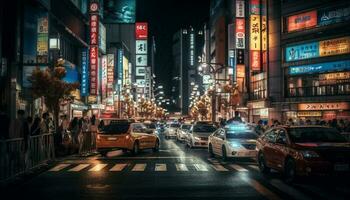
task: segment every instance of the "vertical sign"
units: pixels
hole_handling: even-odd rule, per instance
[[[236,82],[236,70],[235,55],[235,50],[231,49],[233,50],[229,50],[229,66],[233,67],[232,68],[232,78],[233,82]]]
[[[242,19],[236,18],[236,48],[239,49],[244,49],[245,47],[245,19]]]
[[[250,3],[250,65],[250,69],[253,71],[260,71],[261,65],[261,26],[260,5],[260,0],[251,0]]]
[[[106,88],[107,90],[107,57],[105,54],[104,57],[103,55],[101,59],[102,65],[101,65],[102,70],[101,83],[101,88],[102,98],[105,98],[107,93]]]
[[[98,14],[99,6],[97,2],[91,2],[90,5],[90,95],[97,95],[98,93],[98,43],[98,34],[99,24]]]
[[[48,21],[48,17],[46,16],[44,17],[38,18],[37,23],[37,63],[48,63]]]
[[[191,33],[190,36],[190,59],[189,57],[190,61],[190,65],[193,66],[194,66],[194,62],[195,58],[194,59],[195,44],[194,33]]]
[[[236,17],[240,17],[243,18],[245,17],[244,4],[244,0],[236,0]]]
[[[122,49],[118,49],[118,67],[117,72],[118,76],[117,79],[119,88],[120,90],[120,88],[123,84],[123,51]]]
[[[114,75],[114,54],[108,54],[107,57],[107,94],[109,95],[113,95],[113,91]]]
[[[146,89],[142,88],[146,86],[145,84],[147,77],[145,76],[150,76],[151,71],[150,70],[146,70],[146,66],[148,66],[148,59],[147,61],[148,55],[148,48],[147,44],[148,34],[148,23],[146,22],[137,22],[135,25],[136,49],[136,53],[135,51],[136,57],[136,63],[135,61],[136,67],[136,74],[138,77],[136,78],[136,82],[138,85],[138,93],[145,93]],[[142,72],[143,70],[143,73],[139,73]]]
[[[135,36],[137,40],[147,40],[148,36],[148,23],[144,22],[138,22],[134,25],[136,26],[135,31]]]
[[[81,59],[82,61],[82,68],[81,85],[81,96],[88,96],[88,86],[89,86],[88,82],[89,76],[88,59],[88,52],[87,48],[84,48],[82,51]]]

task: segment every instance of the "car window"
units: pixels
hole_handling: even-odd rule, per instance
[[[179,128],[180,126],[180,124],[171,124],[170,127],[175,128]]]
[[[273,143],[276,141],[277,134],[276,129],[273,129],[269,131],[264,135],[264,140],[268,142]]]
[[[313,143],[326,142],[333,143],[331,142],[338,143],[347,142],[346,138],[341,135],[336,129],[323,127],[304,127],[300,128],[290,128],[288,131],[290,138],[291,141],[295,143]]]
[[[101,131],[104,134],[123,134],[128,132],[130,125],[130,123],[110,123],[110,124],[103,127]]]
[[[132,127],[133,132],[146,132],[144,131],[148,128],[143,124],[139,123],[137,124],[133,124]]]
[[[191,127],[191,125],[182,125],[181,128],[183,130],[189,130]]]
[[[216,128],[212,125],[195,125],[193,128],[193,132],[204,132],[202,133],[208,132],[212,132],[216,131]]]
[[[156,129],[156,125],[153,123],[146,123],[144,124],[147,128],[152,129]]]
[[[280,141],[284,143],[288,142],[287,141],[287,138],[285,130],[281,129],[279,129],[277,130],[278,134],[278,137],[277,135],[276,141]]]

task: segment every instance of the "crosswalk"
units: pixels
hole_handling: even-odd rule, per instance
[[[153,171],[154,172],[165,172],[169,171],[184,172],[194,171],[201,172],[208,172],[212,171],[223,172],[228,172],[232,171],[241,172],[248,172],[253,167],[235,164],[231,165],[225,165],[218,163],[213,164],[204,162],[202,163],[100,163],[96,164],[92,163],[60,163],[50,169],[49,168],[49,172],[61,172],[65,171],[70,172],[80,172],[84,171],[93,172],[103,171],[118,172],[126,171],[135,172]]]

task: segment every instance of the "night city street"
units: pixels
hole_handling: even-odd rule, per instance
[[[0,9],[0,199],[69,200],[110,200],[221,200],[237,199],[298,200],[349,200],[350,194],[350,0],[120,0],[5,0]]]

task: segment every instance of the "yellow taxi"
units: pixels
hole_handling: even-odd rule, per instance
[[[153,133],[153,131],[148,129],[144,124],[140,123],[132,123],[128,120],[112,120],[97,132],[96,140],[96,144],[97,150],[102,156],[106,155],[108,151],[116,149],[121,149],[124,151],[130,151],[134,154],[138,154],[140,150],[147,149],[151,149],[156,153],[159,149],[159,139],[157,135]]]

